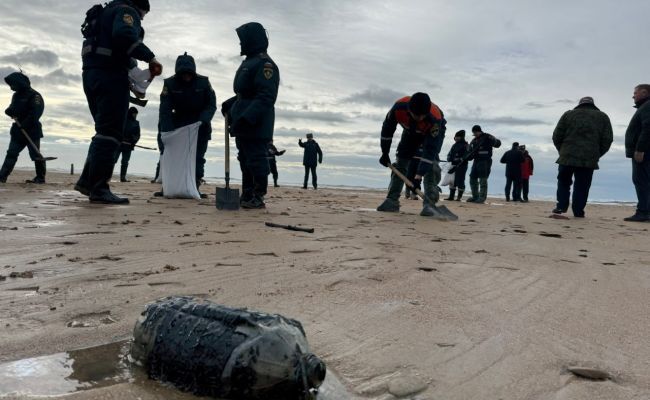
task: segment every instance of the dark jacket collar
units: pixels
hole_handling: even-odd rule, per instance
[[[574,109],[590,109],[600,111],[598,107],[591,103],[584,103],[586,104],[581,104],[575,107]]]
[[[636,102],[634,107],[637,108],[639,108],[649,100],[650,100],[650,97],[646,97],[638,102]]]

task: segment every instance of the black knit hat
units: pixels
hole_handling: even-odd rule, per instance
[[[149,0],[131,0],[134,5],[144,11],[149,12],[150,10],[150,5]]]
[[[478,125],[474,125],[472,128],[472,132],[474,133],[478,132],[482,132],[482,128]]]
[[[429,113],[431,108],[431,101],[429,96],[425,93],[417,92],[410,97],[409,104],[409,110],[414,114],[419,116],[424,115]]]
[[[456,133],[454,137],[459,137],[464,138],[466,133],[465,130],[460,130],[457,132]]]

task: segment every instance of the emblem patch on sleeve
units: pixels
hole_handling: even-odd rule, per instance
[[[134,21],[133,17],[129,14],[124,14],[123,18],[123,22],[126,24],[133,27]]]
[[[274,74],[273,64],[266,62],[268,63],[265,63],[263,71],[265,78],[268,80],[272,78]]]
[[[40,95],[36,95],[34,99],[34,103],[37,105],[43,104],[42,103],[42,99]]]
[[[167,86],[163,86],[162,93],[161,91],[161,96],[166,96],[168,94],[168,90]]]

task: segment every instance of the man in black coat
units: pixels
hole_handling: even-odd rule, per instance
[[[634,90],[633,97],[637,110],[631,120],[626,131],[625,142],[626,157],[632,159],[632,176],[638,199],[637,208],[635,214],[625,219],[625,221],[636,222],[646,222],[650,221],[650,84],[640,84]]]
[[[469,151],[469,147],[468,143],[465,139],[465,130],[460,130],[455,134],[454,139],[455,143],[450,150],[447,156],[447,160],[455,169],[454,181],[450,186],[450,192],[449,196],[446,200],[451,201],[453,200],[460,201],[466,188],[465,183],[468,164],[466,157]],[[454,199],[456,189],[458,189],[458,197]]]
[[[131,155],[136,145],[140,138],[141,134],[139,121],[137,121],[138,110],[134,107],[131,107],[128,114],[123,139],[120,150],[117,154],[115,161],[116,164],[121,154],[121,159],[120,182],[129,182],[126,176]]]
[[[300,147],[304,148],[303,163],[305,170],[303,189],[307,189],[308,185],[310,170],[312,177],[312,185],[315,190],[317,189],[317,175],[316,171],[317,165],[322,163],[323,158],[323,154],[321,149],[317,142],[313,138],[313,134],[311,133],[306,134],[307,142],[303,142],[300,138],[298,143]]]
[[[15,120],[10,131],[10,141],[5,160],[0,170],[0,182],[4,183],[12,171],[22,150],[28,146],[30,158],[34,161],[36,172],[36,177],[26,183],[45,184],[46,165],[45,161],[39,159],[39,155],[24,136],[18,123],[38,148],[40,144],[40,140],[43,136],[41,124],[39,120],[44,111],[44,102],[42,96],[32,88],[28,77],[22,73],[16,72],[5,77],[5,81],[14,93],[10,106],[6,109],[5,114]]]
[[[274,187],[279,187],[278,183],[278,179],[279,175],[278,173],[276,157],[282,156],[287,150],[278,151],[272,140],[268,145],[268,154],[267,158],[269,163],[270,171],[273,178],[274,183]]]
[[[242,191],[240,202],[241,208],[252,209],[265,208],[264,197],[267,193],[269,166],[267,158],[268,144],[273,138],[275,115],[274,107],[277,97],[280,79],[279,69],[267,53],[269,43],[264,27],[256,22],[250,22],[236,29],[240,42],[242,56],[246,56],[235,76],[233,87],[236,95],[222,104],[222,114],[229,117],[230,134],[236,138],[236,144],[239,152],[238,158],[242,172]]]
[[[475,125],[472,129],[474,137],[469,147],[469,159],[473,161],[472,168],[470,174],[470,185],[472,192],[472,197],[467,200],[467,202],[477,203],[481,204],[486,202],[488,190],[488,179],[491,172],[493,148],[499,148],[501,145],[501,141],[490,134],[483,132],[479,125]]]
[[[506,164],[506,168],[505,172],[506,178],[506,182],[505,191],[506,201],[510,201],[511,197],[510,194],[512,189],[512,200],[516,202],[521,200],[521,170],[522,164],[525,160],[523,153],[519,148],[519,142],[514,142],[511,149],[503,155],[500,161],[502,164]]]
[[[175,75],[165,80],[160,98],[159,121],[161,132],[169,132],[197,122],[201,122],[197,139],[196,162],[196,185],[198,190],[204,176],[205,156],[212,131],[211,122],[216,110],[216,96],[208,78],[197,74],[195,61],[193,57],[186,53],[177,57],[175,69]],[[208,197],[202,193],[201,197]]]
[[[151,79],[162,74],[162,66],[155,58],[155,54],[142,42],[143,32],[141,21],[150,10],[149,0],[113,0],[105,6],[97,5],[89,10],[83,28],[84,39],[82,51],[83,72],[82,77],[84,90],[95,125],[95,134],[90,145],[82,174],[75,186],[75,190],[89,197],[90,202],[109,204],[127,204],[130,200],[115,196],[111,191],[108,183],[112,176],[116,155],[122,143],[129,105],[130,82],[128,74],[130,69],[136,66],[138,60],[148,63]]]

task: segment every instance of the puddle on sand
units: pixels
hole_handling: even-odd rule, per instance
[[[90,391],[120,384],[133,385],[146,393],[151,393],[152,398],[162,398],[184,400],[198,399],[196,397],[176,390],[148,379],[143,369],[133,366],[129,360],[130,341],[122,341],[96,347],[0,364],[0,399],[25,399],[47,397],[58,397],[65,400],[66,395],[88,393],[88,399],[95,398]],[[326,379],[319,392],[318,400],[343,400],[351,398],[343,386],[329,370]]]

